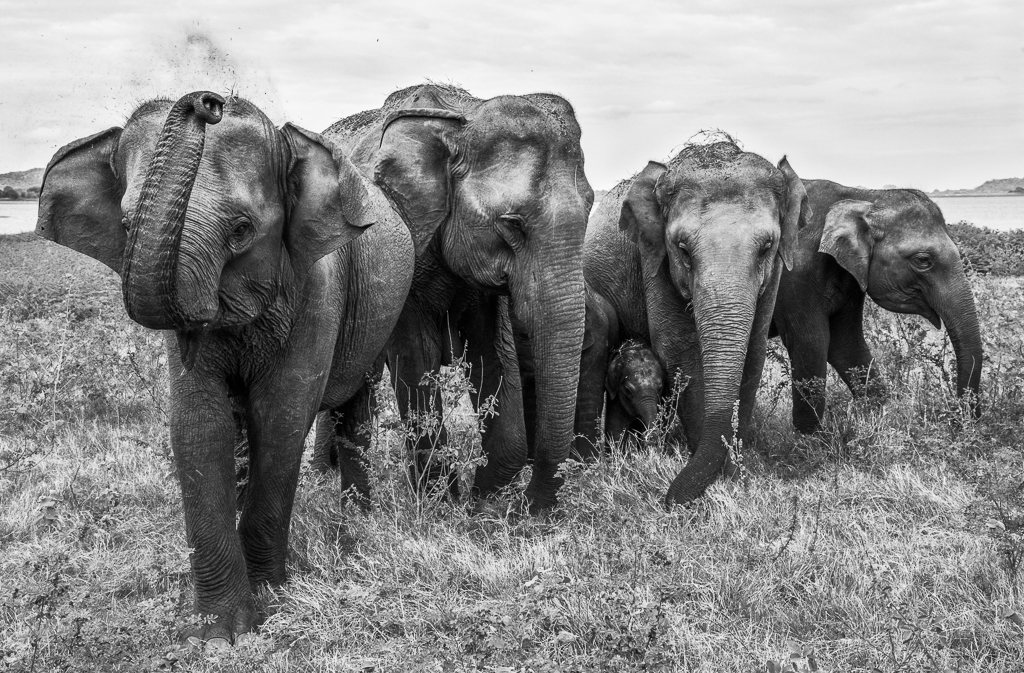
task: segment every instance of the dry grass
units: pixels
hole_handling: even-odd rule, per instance
[[[1024,543],[1019,533],[1024,456],[1019,439],[1024,398],[1021,314],[1024,284],[1016,278],[975,278],[988,360],[984,381],[986,414],[979,423],[964,420],[951,393],[949,348],[921,320],[872,311],[872,342],[895,392],[884,407],[854,401],[833,379],[824,433],[814,438],[795,437],[789,428],[788,380],[784,359],[772,359],[762,390],[756,447],[744,447],[745,479],[719,484],[693,509],[664,513],[660,497],[682,461],[654,446],[569,469],[561,506],[546,518],[524,516],[521,488],[482,506],[415,497],[408,487],[397,419],[387,410],[376,431],[374,508],[367,513],[345,503],[337,478],[303,471],[293,519],[289,584],[261,597],[271,616],[257,635],[228,652],[204,652],[177,646],[177,630],[190,620],[191,590],[178,491],[168,454],[160,338],[130,323],[121,308],[116,278],[102,267],[55,246],[23,237],[0,239],[0,657],[12,670],[383,671],[589,671],[602,670],[795,671],[1019,671],[1024,652],[1020,596]],[[472,460],[473,432],[462,432],[465,460]]]

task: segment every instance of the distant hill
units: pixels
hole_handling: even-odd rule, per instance
[[[13,172],[0,174],[0,189],[5,186],[9,186],[15,189],[23,191],[31,187],[41,188],[42,183],[44,168],[34,168],[25,171]]]
[[[992,179],[973,189],[936,190],[931,193],[934,195],[946,196],[961,195],[974,195],[1005,194],[1013,192],[1016,190],[1024,190],[1024,178],[1006,178],[1002,179]]]
[[[989,180],[972,190],[979,193],[1005,193],[1010,192],[1018,188],[1024,188],[1024,178],[1007,178],[1003,179],[997,179]]]

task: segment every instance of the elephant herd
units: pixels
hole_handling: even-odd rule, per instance
[[[125,123],[62,147],[45,170],[36,233],[97,259],[119,273],[127,314],[140,325],[165,332],[171,399],[170,427],[199,613],[214,616],[190,635],[231,642],[259,622],[252,589],[284,581],[290,515],[306,436],[318,412],[334,421],[318,423],[317,463],[334,466],[362,493],[369,489],[359,427],[372,414],[375,376],[387,369],[404,417],[437,409],[438,393],[423,377],[464,356],[479,401],[494,397],[499,413],[485,415],[482,442],[488,462],[477,471],[473,489],[483,497],[511,483],[529,461],[534,469],[526,493],[533,512],[554,506],[566,458],[595,456],[601,435],[649,425],[670,382],[686,380],[676,408],[692,456],[668,488],[667,505],[699,498],[727,465],[734,406],[739,403],[739,434],[747,434],[770,335],[780,336],[792,359],[794,426],[803,433],[816,430],[823,411],[826,362],[857,392],[885,393],[862,333],[864,295],[891,311],[919,314],[947,327],[957,355],[958,388],[976,407],[982,357],[978,320],[960,257],[936,205],[917,190],[857,190],[823,180],[801,180],[785,157],[776,165],[727,141],[685,147],[665,164],[653,162],[611,190],[594,210],[575,113],[564,98],[546,93],[479,100],[457,87],[429,84],[395,91],[380,108],[345,117],[318,135],[288,123],[277,129],[257,107],[243,99],[202,92],[145,102]],[[249,480],[236,521],[234,445],[239,422],[249,441]],[[430,447],[411,445],[414,457]]]

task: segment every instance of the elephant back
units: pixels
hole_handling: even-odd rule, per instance
[[[362,168],[369,163],[375,150],[379,147],[384,124],[389,115],[399,110],[418,108],[431,108],[462,112],[482,102],[463,89],[452,85],[430,83],[406,87],[390,94],[380,108],[365,110],[339,120],[324,130],[323,135],[350,154],[356,164]]]

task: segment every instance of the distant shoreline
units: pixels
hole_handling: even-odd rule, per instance
[[[972,197],[995,198],[1000,198],[1004,197],[1017,198],[1024,197],[1024,194],[1020,193],[1015,194],[1011,193],[999,194],[1001,193],[969,193],[943,194],[931,193],[927,195],[931,198],[959,198]]]

